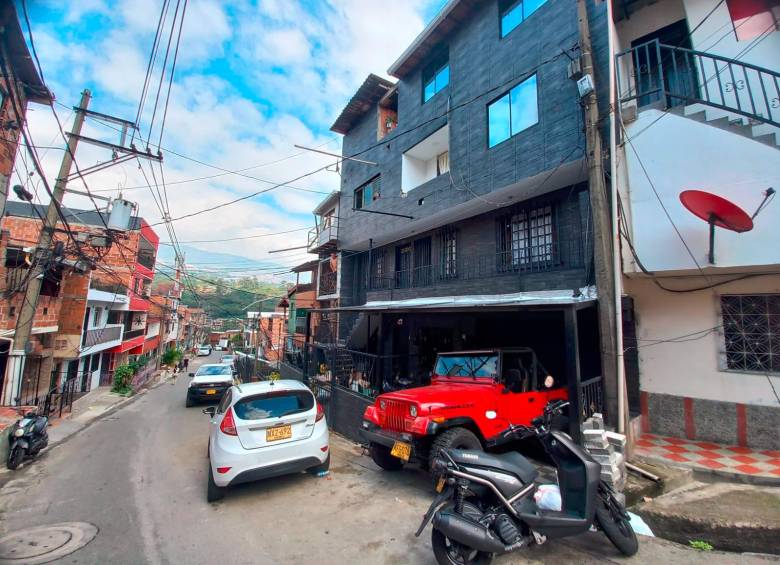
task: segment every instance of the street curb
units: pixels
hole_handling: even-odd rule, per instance
[[[149,391],[167,382],[164,378],[156,383],[139,391],[131,396],[121,400],[68,434],[62,438],[51,442],[40,454],[44,455],[55,448],[65,443],[75,436],[91,426],[94,423],[103,419],[137,400]],[[4,468],[0,468],[0,490],[8,482],[12,479],[14,472]]]
[[[710,469],[671,463],[666,459],[643,455],[634,455],[635,460],[653,464],[682,469],[687,469],[693,472],[694,478],[698,475],[702,477],[715,477],[728,480],[734,482],[759,486],[780,487],[780,477],[776,478],[761,476],[755,476],[714,469]]]

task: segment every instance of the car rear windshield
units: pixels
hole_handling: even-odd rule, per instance
[[[232,375],[232,371],[231,367],[227,366],[206,366],[198,369],[196,376],[209,375]]]
[[[283,391],[245,398],[235,404],[234,409],[236,416],[243,420],[258,420],[289,415],[311,410],[314,405],[313,395],[307,391]]]
[[[458,356],[454,355],[452,356],[442,356],[438,359],[434,373],[438,376],[467,377],[483,377],[496,378],[498,365],[498,355],[476,355]]]

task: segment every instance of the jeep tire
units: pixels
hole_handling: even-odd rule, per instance
[[[369,447],[369,452],[372,459],[378,466],[387,471],[397,471],[402,469],[405,463],[400,459],[390,454],[390,448],[377,443],[371,443]]]
[[[431,447],[429,457],[429,468],[434,459],[442,449],[467,449],[482,450],[482,445],[478,437],[468,429],[461,427],[455,427],[445,431],[436,437]]]

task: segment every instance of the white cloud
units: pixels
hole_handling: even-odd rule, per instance
[[[284,182],[334,162],[333,158],[294,149],[294,143],[339,152],[339,136],[327,131],[332,121],[369,72],[382,74],[423,27],[422,14],[426,4],[413,0],[321,0],[313,9],[296,0],[263,0],[257,5],[247,1],[190,0],[162,146],[187,156],[230,170],[249,168],[244,175],[230,175],[179,184],[175,181],[218,175],[221,171],[165,152],[165,173],[171,216],[178,217],[271,187],[257,179]],[[63,5],[53,3],[51,21],[32,22],[47,81],[63,103],[74,104],[85,85],[93,88],[92,109],[134,119],[162,0],[112,3],[87,0]],[[323,191],[319,194],[285,188],[174,223],[180,241],[229,238],[312,226],[311,210],[325,195],[339,186],[339,176],[324,171],[292,183],[296,187]],[[293,264],[306,256],[301,251],[286,258],[267,254],[269,250],[306,244],[306,230],[294,233],[222,244],[197,244],[199,248],[223,251],[263,260],[271,259]],[[102,190],[146,184],[135,161],[87,177],[91,190]],[[36,142],[62,144],[49,109],[32,105],[29,122]],[[150,189],[126,189],[123,196],[140,203],[142,215],[154,224],[161,218]],[[82,168],[110,157],[107,150],[82,144],[78,150],[78,162]],[[116,142],[119,134],[103,125],[88,120],[85,134]],[[51,150],[42,158],[50,179],[54,178],[62,152]],[[81,196],[67,195],[67,206],[89,208],[93,205]],[[96,37],[88,27],[85,18],[97,14],[103,27]],[[154,100],[148,99],[142,123],[145,136]],[[163,226],[157,227],[163,241],[169,239]],[[63,119],[69,111],[58,107]],[[150,181],[149,163],[143,163]]]

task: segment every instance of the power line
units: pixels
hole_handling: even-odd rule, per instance
[[[218,243],[232,241],[251,239],[282,235],[312,229],[308,227],[298,228],[279,232],[238,237],[212,240],[189,240],[179,241],[179,243]],[[170,242],[159,242],[162,244],[167,244]]]

